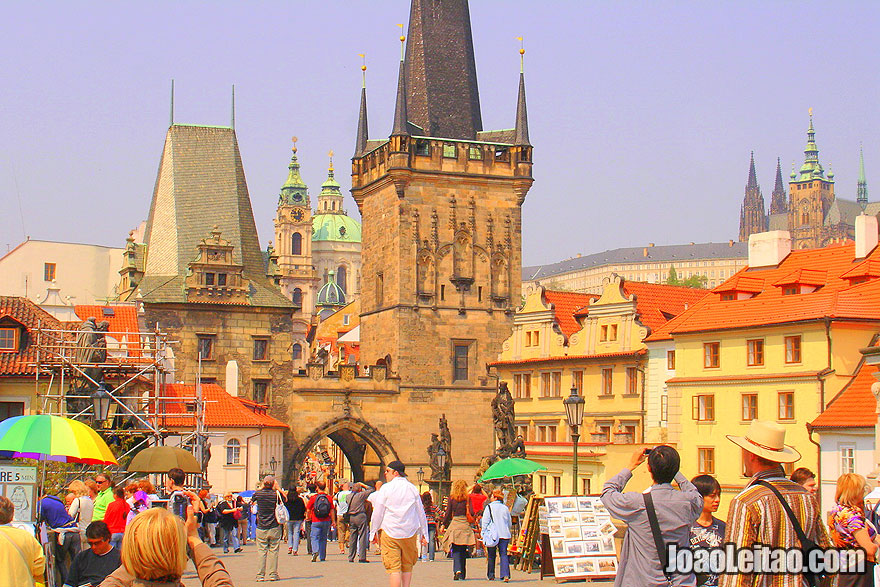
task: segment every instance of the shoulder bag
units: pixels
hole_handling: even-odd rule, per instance
[[[283,500],[280,492],[276,492],[275,518],[278,523],[282,525],[287,524],[290,520],[289,513]]]
[[[651,492],[643,494],[643,497],[647,515],[651,529],[659,561],[661,565],[661,569],[668,583],[672,585],[672,574],[667,570],[669,565],[668,552],[664,544]]]
[[[760,478],[754,483],[770,489],[777,498],[785,511],[795,531],[801,545],[801,549],[805,566],[810,558],[810,554],[814,551],[819,551],[824,553],[824,549],[820,548],[816,543],[807,537],[800,523],[789,505],[777,488],[770,483]],[[827,571],[822,571],[818,573],[812,573],[805,569],[802,575],[807,584],[813,587],[823,585],[828,575]]]
[[[484,518],[488,510],[489,522],[482,531],[482,538],[483,542],[486,547],[496,547],[500,541],[498,528],[496,526],[492,512],[491,504],[487,504],[483,511]]]

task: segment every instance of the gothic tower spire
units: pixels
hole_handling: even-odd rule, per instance
[[[406,71],[410,122],[420,127],[423,135],[432,137],[475,140],[482,126],[471,26],[467,0],[412,0],[406,51]]]
[[[515,136],[514,145],[530,145],[529,140],[527,111],[524,75],[522,60],[525,50],[520,47],[521,63],[521,69],[520,73],[516,115]]]
[[[356,143],[355,156],[359,156],[365,152],[368,139],[367,105],[366,98],[365,73],[366,72],[365,57],[361,55],[363,62],[361,67],[362,71],[362,86],[359,117]]]
[[[405,59],[402,51],[399,67],[398,86],[395,108],[393,127],[391,136],[409,135],[408,124],[407,95],[407,87],[405,73]],[[402,34],[399,40],[403,43],[405,38]]]
[[[863,211],[866,207],[868,202],[868,191],[864,165],[863,149],[860,146],[860,159],[859,174],[857,188],[857,200]]]
[[[788,212],[788,203],[783,181],[781,167],[781,159],[778,157],[777,162],[776,178],[774,187],[771,198],[770,214],[779,214]]]
[[[739,240],[742,242],[748,241],[749,235],[754,233],[765,232],[767,229],[767,219],[764,201],[756,176],[754,157],[754,151],[751,154],[749,171],[741,213],[739,236]]]

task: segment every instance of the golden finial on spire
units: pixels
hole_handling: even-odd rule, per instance
[[[329,170],[330,172],[334,171],[333,162],[333,157],[334,153],[332,149],[328,152],[329,160],[330,160],[329,165]]]
[[[403,33],[403,29],[404,25],[402,24],[396,24],[400,29],[400,34],[399,38],[401,45],[401,61],[405,60],[404,59],[405,49],[405,45],[404,45],[406,38]]]
[[[365,63],[365,54],[358,54],[359,58],[360,56],[362,60],[361,71],[362,69],[362,87],[365,87],[365,73],[367,69],[367,67]]]
[[[524,54],[525,52],[523,39],[522,35],[515,38],[520,42],[520,47],[519,51],[521,62],[521,73],[523,73],[524,69]]]
[[[811,106],[808,110],[809,116],[812,117],[813,115],[813,110]]]
[[[294,135],[291,139],[293,144],[292,151],[292,152],[296,153],[297,152],[297,148],[296,144],[298,140],[299,139],[295,136]]]

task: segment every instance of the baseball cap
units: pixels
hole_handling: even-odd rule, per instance
[[[403,463],[398,460],[390,462],[387,466],[388,468],[393,470],[397,472],[402,476],[406,477],[405,471],[405,467]]]

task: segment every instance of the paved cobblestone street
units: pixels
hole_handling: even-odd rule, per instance
[[[348,585],[360,587],[387,586],[387,577],[379,556],[370,554],[368,564],[349,563],[346,556],[339,554],[335,543],[328,543],[327,561],[313,563],[303,548],[297,556],[288,555],[286,546],[279,552],[279,581],[266,584],[279,586],[290,585]],[[223,554],[219,548],[214,550],[222,559],[237,587],[256,585],[255,579],[258,560],[258,553],[255,544],[249,543],[240,554]],[[417,562],[414,572],[413,586],[453,584],[451,559],[446,559],[442,553],[438,553],[438,559],[428,563]],[[501,585],[500,579],[490,582],[485,578],[486,558],[468,559],[468,585]],[[529,574],[513,569],[510,584],[541,584],[537,570]],[[199,587],[194,571],[190,571],[184,579],[186,587]]]

